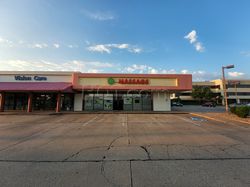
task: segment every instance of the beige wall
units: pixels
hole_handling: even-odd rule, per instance
[[[171,104],[170,95],[169,93],[161,92],[154,92],[153,95],[153,111],[171,111]]]
[[[82,111],[83,110],[82,106],[83,100],[83,95],[81,94],[75,94],[74,99],[74,111]]]

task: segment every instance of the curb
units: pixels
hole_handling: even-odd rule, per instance
[[[74,112],[70,113],[66,112],[65,113],[63,112],[60,114],[190,114],[187,112],[146,112],[148,111],[142,112],[125,112],[127,111],[123,112],[125,111],[121,112],[101,112],[95,111],[97,112]]]
[[[210,117],[199,114],[193,113],[189,113],[192,115],[193,115],[205,118],[219,122],[223,123],[227,123],[224,121],[220,120]],[[229,119],[232,121],[243,123],[249,125],[250,125],[250,123],[248,122],[247,122],[240,120],[235,120]]]

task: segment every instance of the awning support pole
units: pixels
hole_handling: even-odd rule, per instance
[[[27,111],[28,113],[32,112],[32,104],[33,94],[31,93],[29,93],[28,98],[28,104]]]
[[[0,112],[4,112],[5,98],[5,94],[3,91],[0,96]]]
[[[57,102],[56,109],[56,113],[59,113],[61,110],[61,95],[60,91],[57,95]]]

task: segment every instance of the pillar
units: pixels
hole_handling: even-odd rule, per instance
[[[153,95],[153,111],[171,111],[171,104],[170,97],[169,93],[163,92],[154,92]]]
[[[83,97],[84,99],[83,94],[75,94],[74,97],[74,111],[82,111],[83,109]]]
[[[27,112],[29,112],[27,113],[32,112],[32,104],[33,94],[31,93],[29,93],[28,98],[28,103]]]
[[[2,92],[0,96],[0,112],[4,112],[5,98],[5,93]]]
[[[61,94],[60,91],[57,95],[57,99],[56,110],[57,113],[61,111]]]

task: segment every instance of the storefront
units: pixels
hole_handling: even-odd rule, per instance
[[[73,110],[74,94],[72,88],[72,73],[68,72],[62,73],[64,72],[0,72],[0,111],[25,111],[29,112],[34,111],[56,111],[56,112]]]
[[[85,91],[83,101],[83,107],[82,109],[86,111],[96,111],[94,110],[101,111],[99,110],[108,111],[116,110],[133,111],[152,111],[152,97],[151,93],[142,93],[138,94],[137,92],[132,92],[128,93],[120,91],[116,93],[117,92],[112,92],[106,93],[101,91],[97,93],[94,93],[94,91],[90,92]]]
[[[114,110],[133,111],[170,111],[171,107],[170,94],[175,92],[191,90],[192,88],[192,75],[179,75],[173,74],[169,75],[163,74],[93,74],[75,73],[73,76],[73,88],[75,92],[74,105],[74,111],[110,111]]]
[[[182,91],[187,91],[192,89],[192,76],[187,74],[183,75],[173,74],[106,74],[67,72],[0,72],[0,111],[25,111],[29,112],[34,111],[54,111],[58,112],[63,111],[145,111],[170,111],[171,107],[170,94]]]

